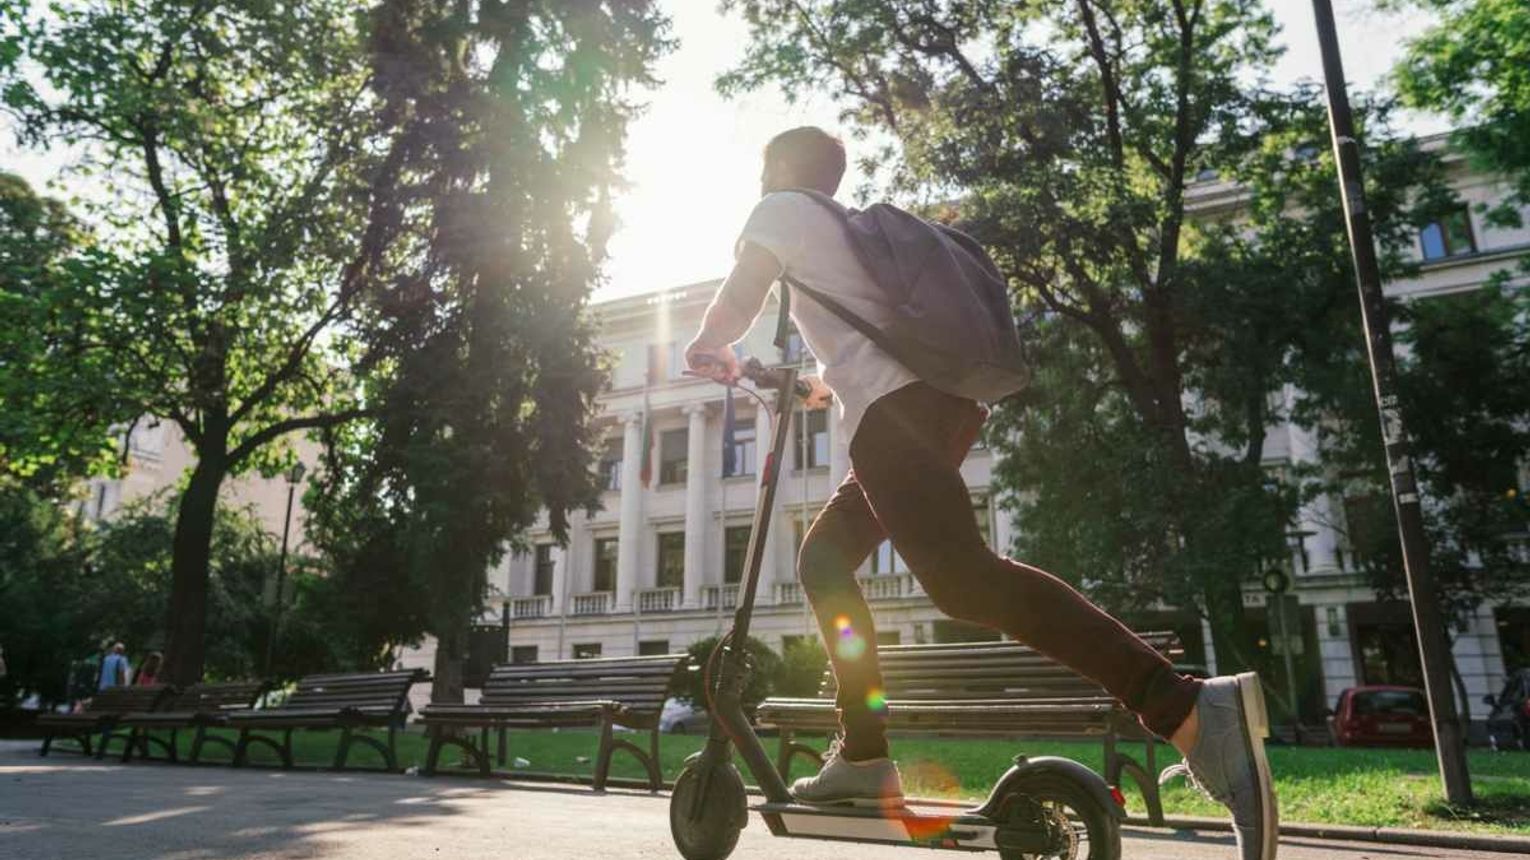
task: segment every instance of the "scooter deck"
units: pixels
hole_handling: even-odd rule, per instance
[[[931,807],[866,808],[845,806],[820,806],[792,803],[775,803],[766,802],[751,807],[763,816],[773,835],[849,841],[912,845],[958,850],[995,851],[997,824],[991,819],[968,812]]]

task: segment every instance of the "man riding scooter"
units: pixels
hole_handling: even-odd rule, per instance
[[[779,134],[765,147],[761,199],[746,222],[736,248],[736,264],[715,298],[685,356],[691,370],[731,385],[741,373],[731,346],[749,330],[777,280],[791,296],[791,316],[823,369],[808,405],[837,401],[850,442],[851,470],[810,526],[798,557],[798,574],[830,651],[842,732],[820,772],[791,786],[799,802],[826,805],[899,806],[903,801],[899,772],[889,756],[873,619],[853,573],[883,540],[889,539],[940,610],[955,618],[998,629],[1099,683],[1185,756],[1163,776],[1183,773],[1202,791],[1230,809],[1242,860],[1274,860],[1278,815],[1263,743],[1268,724],[1261,687],[1252,672],[1201,681],[1178,674],[1161,655],[1067,584],[1047,572],[998,555],[987,546],[976,524],[959,468],[987,413],[960,383],[960,369],[927,370],[907,348],[897,349],[882,333],[918,326],[888,289],[886,266],[934,253],[976,258],[983,272],[998,273],[972,240],[943,228],[922,233],[923,249],[899,246],[917,234],[892,221],[878,239],[889,254],[869,257],[864,236],[869,229],[832,201],[847,160],[842,142],[818,128],[802,127]],[[864,649],[834,649],[848,629]],[[1000,328],[1009,325],[1006,308],[992,310]]]

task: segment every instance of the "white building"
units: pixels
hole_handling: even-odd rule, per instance
[[[485,624],[508,623],[509,658],[524,661],[677,651],[727,628],[757,489],[755,465],[769,437],[768,416],[742,395],[735,397],[737,475],[723,476],[723,388],[681,375],[681,355],[716,287],[715,281],[599,304],[600,340],[616,357],[611,388],[601,397],[601,422],[608,446],[602,467],[608,485],[599,514],[575,517],[566,549],[557,546],[544,526],[533,533],[533,552],[509,559],[490,576],[492,596]],[[1345,687],[1361,683],[1408,683],[1417,677],[1417,653],[1405,604],[1378,602],[1343,543],[1344,500],[1331,498],[1303,512],[1292,564],[1301,630],[1289,630],[1297,696],[1306,715],[1316,718]],[[832,412],[799,412],[792,417],[791,435],[752,633],[778,649],[795,637],[818,635],[792,567],[802,529],[848,469],[847,443]],[[1388,294],[1417,298],[1473,289],[1530,250],[1530,230],[1490,227],[1470,205],[1501,200],[1508,187],[1451,157],[1453,183],[1469,206],[1421,234],[1416,252],[1424,262],[1419,277],[1387,285]],[[947,620],[937,611],[887,544],[859,571],[883,642],[937,642],[983,635],[983,631]],[[1501,686],[1507,663],[1530,666],[1530,607],[1483,607],[1456,638],[1455,653],[1472,703]],[[994,455],[977,447],[962,466],[977,516],[995,548],[1005,552],[1012,544],[1009,523],[988,497]],[[1137,628],[1172,626],[1187,642],[1187,661],[1216,669],[1207,627],[1179,612],[1130,619]],[[1315,439],[1297,426],[1272,427],[1263,456],[1270,468],[1316,458]],[[813,359],[796,347],[783,357],[771,344],[776,309],[772,300],[741,347],[770,364],[789,360],[814,373]],[[1213,179],[1192,190],[1192,211],[1206,215],[1236,213],[1240,189]],[[1283,663],[1283,639],[1265,615],[1266,592],[1252,584],[1245,593],[1246,620]],[[640,481],[645,414],[651,421],[651,483]],[[430,666],[429,645],[408,658],[407,664]]]

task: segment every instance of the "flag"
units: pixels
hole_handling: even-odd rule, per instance
[[[735,413],[731,388],[726,390],[724,401],[722,467],[723,477],[733,476],[737,470],[735,432]]]
[[[660,373],[659,365],[662,357],[661,346],[650,343],[648,349],[643,398],[643,404],[640,481],[644,488],[649,487],[652,476],[652,460],[653,434],[650,400],[650,391]]]

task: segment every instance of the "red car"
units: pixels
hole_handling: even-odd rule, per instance
[[[1366,686],[1346,689],[1341,693],[1331,721],[1335,743],[1340,746],[1380,746],[1431,747],[1433,740],[1424,690],[1416,688],[1397,686]]]

